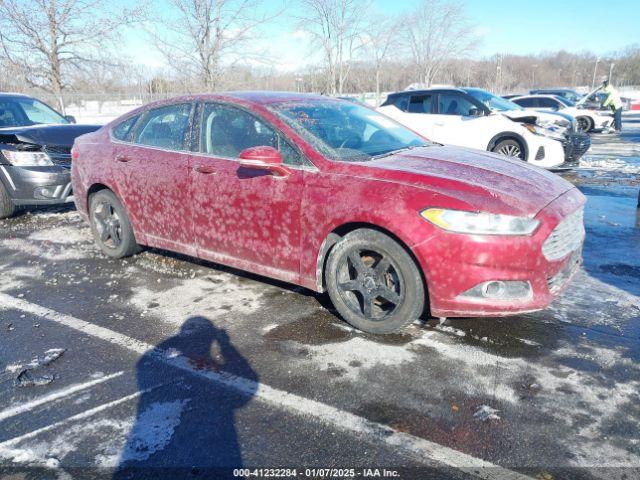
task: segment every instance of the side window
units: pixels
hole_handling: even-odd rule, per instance
[[[301,154],[280,135],[264,122],[252,115],[240,109],[218,104],[205,104],[202,119],[200,141],[200,152],[228,158],[237,158],[244,149],[257,146],[270,146],[281,151],[284,163],[290,165],[302,165],[306,164]]]
[[[409,97],[405,95],[402,95],[397,98],[394,103],[395,106],[402,111],[408,111],[409,107]]]
[[[431,105],[432,95],[415,95],[410,97],[408,108],[409,113],[431,113]]]
[[[472,109],[477,109],[478,107],[458,93],[441,93],[438,98],[439,114],[461,116],[469,116]]]
[[[516,103],[521,106],[525,108],[533,108],[537,107],[537,99],[533,98],[524,98],[522,99],[518,99]]]
[[[189,120],[191,109],[191,104],[178,104],[163,107],[149,111],[143,119],[141,125],[137,130],[135,137],[134,142],[138,144],[152,146],[172,150],[185,150],[185,138],[189,125]]]
[[[125,120],[116,126],[112,129],[112,133],[113,137],[119,140],[124,141],[130,141],[129,136],[131,132],[133,127],[137,121],[140,117],[140,115],[135,115]]]
[[[557,109],[558,109],[559,105],[558,106],[559,102],[549,98],[539,98],[538,101],[540,108]]]

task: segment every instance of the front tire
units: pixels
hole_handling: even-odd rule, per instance
[[[383,233],[370,229],[358,229],[344,236],[334,247],[330,253],[325,273],[327,289],[333,304],[343,318],[354,327],[366,332],[376,334],[384,334],[396,332],[420,317],[423,312],[425,303],[425,291],[421,274],[413,259],[402,246]]]
[[[124,207],[112,191],[108,190],[102,190],[90,196],[89,203],[89,209],[91,229],[96,243],[105,254],[112,258],[124,258],[139,252],[140,248],[135,239],[134,233]]]
[[[15,212],[16,208],[4,185],[0,182],[0,219],[10,218]]]
[[[594,127],[592,120],[588,117],[577,117],[576,119],[578,131],[582,133],[586,133],[592,130]]]
[[[525,160],[525,151],[522,145],[517,141],[513,139],[505,139],[500,141],[493,147],[492,152],[497,153],[513,158],[517,158],[521,160]]]

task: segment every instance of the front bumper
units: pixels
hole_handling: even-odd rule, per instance
[[[9,194],[14,204],[18,206],[25,205],[48,205],[65,203],[73,201],[70,173],[69,169],[62,166],[28,167],[19,167],[8,165],[0,165],[0,179]]]
[[[545,309],[567,286],[581,263],[581,245],[558,260],[548,261],[542,253],[542,245],[561,221],[584,204],[584,196],[576,189],[572,189],[555,200],[535,217],[541,221],[541,225],[533,235],[520,237],[467,235],[444,232],[412,248],[423,268],[428,286],[431,311],[433,316],[446,317],[502,316]],[[464,297],[464,293],[483,283],[493,281],[508,281],[529,282],[531,293],[518,299],[483,299]]]
[[[562,143],[557,140],[538,135],[529,134],[526,138],[528,145],[528,151],[527,162],[531,164],[542,168],[549,169],[557,167],[563,164],[565,160],[565,156]]]

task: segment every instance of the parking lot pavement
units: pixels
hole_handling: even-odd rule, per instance
[[[628,120],[624,137],[597,137],[587,162],[602,161],[566,175],[587,194],[585,264],[567,292],[546,311],[502,319],[428,319],[399,334],[376,337],[356,332],[334,316],[325,297],[295,287],[166,252],[148,251],[125,261],[107,260],[93,245],[89,230],[70,208],[35,209],[0,223],[0,474],[29,474],[34,467],[42,468],[38,478],[201,478],[222,476],[211,465],[266,467],[404,468],[402,478],[426,478],[438,468],[437,478],[517,478],[521,473],[537,478],[637,478],[640,474],[640,256],[640,229],[636,227],[637,175],[631,173],[635,153],[626,145],[640,142],[640,125]],[[51,349],[64,349],[64,354],[49,364],[30,369],[29,362]],[[26,369],[27,378],[49,384],[19,387],[15,379]],[[626,168],[610,169],[620,158]],[[168,464],[181,470],[155,470]]]

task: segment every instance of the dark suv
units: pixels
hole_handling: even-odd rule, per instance
[[[70,181],[71,148],[76,137],[96,130],[100,127],[96,125],[75,125],[74,117],[65,117],[47,105],[33,98],[24,95],[0,93],[0,219],[11,216],[17,207],[27,205],[49,205],[73,201]]]

